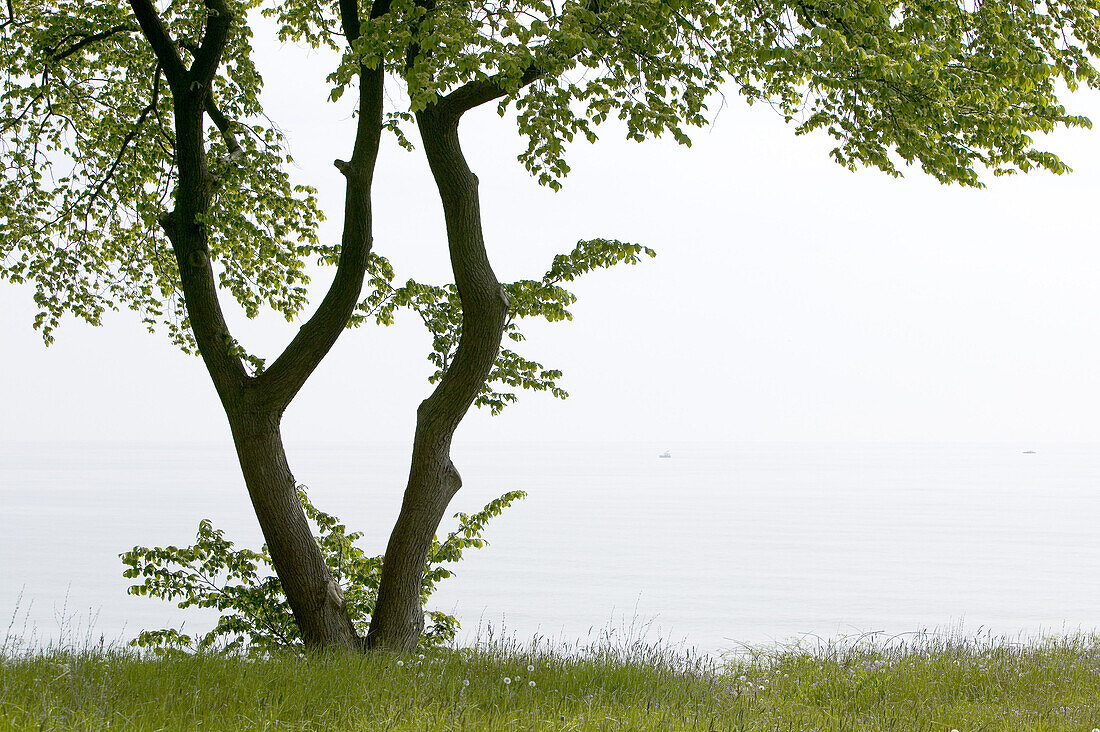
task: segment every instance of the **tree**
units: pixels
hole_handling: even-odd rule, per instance
[[[48,0],[31,9],[11,0],[2,27],[0,62],[4,67],[3,274],[14,282],[33,281],[41,311],[37,323],[48,340],[65,312],[97,323],[104,309],[125,304],[201,355],[224,407],[256,513],[302,637],[311,646],[412,649],[424,625],[419,592],[427,554],[441,518],[461,482],[450,456],[451,436],[472,403],[498,409],[516,397],[492,384],[557,390],[557,374],[500,347],[504,335],[521,340],[513,320],[527,316],[564,317],[572,296],[561,285],[591,268],[633,260],[648,250],[612,240],[593,240],[556,259],[543,279],[500,285],[484,250],[476,177],[465,161],[457,128],[467,111],[493,102],[529,142],[520,159],[540,183],[557,189],[567,172],[565,145],[579,136],[595,142],[600,124],[610,121],[636,141],[665,134],[689,145],[688,129],[705,124],[725,91],[771,105],[802,134],[823,129],[837,141],[832,156],[845,167],[874,166],[894,176],[913,163],[942,182],[980,187],[979,171],[1067,170],[1057,156],[1036,147],[1033,133],[1090,122],[1067,112],[1058,99],[1059,86],[1097,85],[1098,3],[1092,0],[1044,2],[930,0],[922,3],[752,0],[202,0],[130,0],[129,8],[92,0]],[[435,390],[418,408],[409,479],[400,513],[386,550],[378,596],[366,641],[359,639],[305,521],[278,433],[281,414],[345,327],[371,317],[386,323],[402,305],[416,308],[434,335]],[[319,243],[315,233],[320,214],[310,189],[290,184],[280,134],[261,117],[260,76],[250,57],[250,11],[274,19],[281,39],[340,52],[331,96],[358,95],[353,153],[335,165],[346,179],[343,235],[338,247]],[[371,251],[371,184],[382,132],[390,129],[405,146],[414,123],[444,210],[454,285],[393,287],[389,263]],[[269,366],[246,352],[228,332],[218,298],[219,283],[252,315],[265,305],[291,316],[304,307],[304,260],[314,254],[336,266],[333,284],[298,334]],[[387,110],[384,80],[397,79],[408,96],[403,104]]]

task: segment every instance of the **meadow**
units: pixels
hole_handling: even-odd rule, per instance
[[[871,637],[752,649],[724,658],[699,656],[658,643],[626,642],[607,634],[598,642],[572,648],[494,638],[470,648],[437,649],[410,656],[385,655],[173,653],[158,655],[103,644],[74,649],[29,650],[8,639],[0,659],[0,729],[5,730],[427,730],[660,730],[922,731],[1057,730],[1093,732],[1100,727],[1100,636],[1077,635],[1016,644],[1004,639],[967,639],[920,635],[889,639]]]

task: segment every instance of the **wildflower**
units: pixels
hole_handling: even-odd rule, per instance
[[[529,688],[530,687],[534,687],[536,686],[536,682],[534,680],[530,680],[528,683]]]
[[[512,684],[511,683],[511,678],[507,677],[504,677],[503,680],[506,685]]]
[[[403,667],[404,663],[402,662],[404,661],[398,660],[396,665],[399,667]]]
[[[463,682],[463,687],[468,687],[470,683],[468,679],[464,679]]]
[[[529,672],[533,672],[534,670],[534,666],[532,665],[528,665],[527,670]]]

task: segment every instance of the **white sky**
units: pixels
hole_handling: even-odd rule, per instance
[[[553,256],[584,238],[608,237],[643,243],[659,251],[656,260],[593,275],[578,284],[573,323],[529,324],[525,355],[565,372],[566,402],[531,393],[498,417],[472,412],[458,434],[475,440],[631,440],[663,445],[694,440],[1085,441],[1100,440],[1100,320],[1095,205],[1100,198],[1100,137],[1088,131],[1061,132],[1047,141],[1076,171],[1061,178],[1044,173],[993,180],[983,192],[944,187],[915,170],[899,181],[872,170],[853,174],[830,162],[826,137],[799,138],[767,107],[747,108],[733,95],[713,126],[697,132],[690,150],[670,142],[627,143],[610,127],[598,145],[574,144],[564,191],[556,194],[536,185],[515,159],[523,143],[491,107],[468,115],[461,128],[467,156],[480,178],[487,242],[501,280],[540,276]],[[117,439],[228,440],[229,431],[202,363],[174,351],[163,335],[148,336],[132,313],[111,314],[100,329],[71,321],[48,349],[29,325],[34,311],[29,289],[0,286],[1,439]],[[410,314],[391,329],[368,327],[346,333],[288,411],[283,428],[288,441],[409,439],[417,404],[428,392],[427,336]],[[325,104],[327,60],[274,45],[264,54],[269,114],[288,132],[302,181],[320,188],[329,238],[339,236],[343,180],[330,161],[349,155],[354,126],[347,109]],[[405,153],[388,136],[375,180],[376,250],[394,261],[398,279],[449,280],[441,210],[421,152]],[[237,317],[233,333],[253,350],[271,359],[297,328],[274,318],[250,324]],[[1080,96],[1071,105],[1100,121],[1100,102]],[[327,287],[331,272],[320,272],[314,284]]]

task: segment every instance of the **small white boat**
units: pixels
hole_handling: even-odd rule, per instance
[[[661,458],[672,458],[671,453],[667,450],[666,450],[657,457]]]
[[[1023,454],[1036,454],[1036,451],[1032,450],[1027,450],[1023,451]]]

